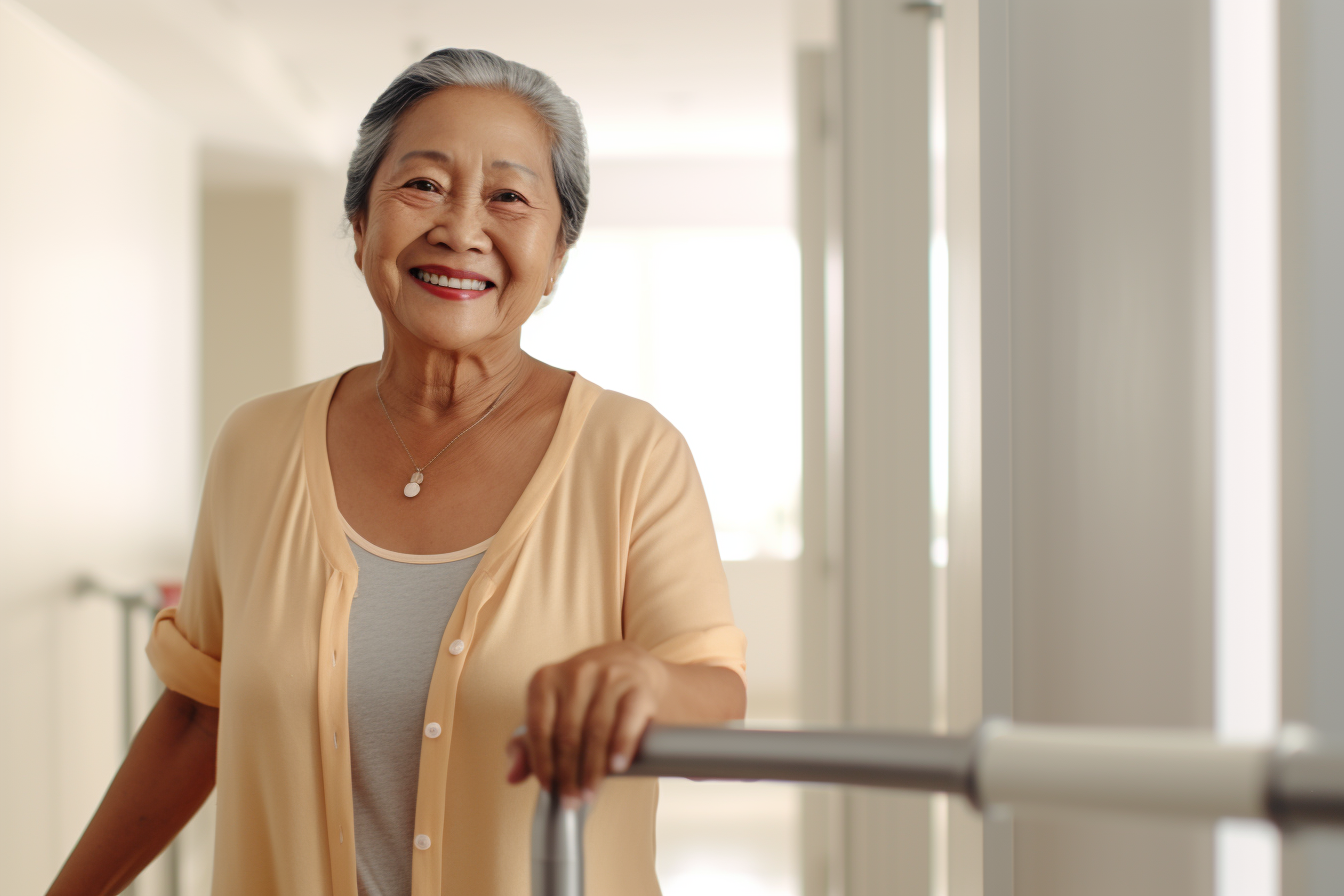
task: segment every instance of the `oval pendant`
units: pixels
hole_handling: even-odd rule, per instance
[[[419,494],[420,490],[420,485],[414,481],[407,483],[403,490],[404,495],[409,498],[412,498]]]
[[[414,483],[419,484],[423,482],[423,474],[421,471],[417,470],[412,476],[410,481]]]

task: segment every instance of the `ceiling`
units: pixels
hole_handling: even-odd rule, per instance
[[[23,4],[188,121],[208,146],[315,160],[334,167],[348,155],[359,120],[374,98],[401,69],[430,50],[445,46],[482,47],[548,72],[583,108],[594,158],[683,157],[784,157],[791,150],[791,70],[793,5],[787,0],[682,0],[676,4],[634,3],[623,0],[496,0],[492,2],[400,0],[23,0]]]

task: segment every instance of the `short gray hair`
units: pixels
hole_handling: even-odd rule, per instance
[[[360,125],[359,136],[348,167],[344,207],[350,221],[367,210],[369,192],[376,173],[392,141],[399,118],[420,99],[444,87],[459,86],[497,89],[526,101],[551,131],[551,160],[562,213],[562,235],[566,246],[573,246],[580,234],[588,206],[589,178],[587,143],[579,107],[545,74],[518,63],[509,61],[487,51],[450,48],[437,50],[404,70],[374,103]]]

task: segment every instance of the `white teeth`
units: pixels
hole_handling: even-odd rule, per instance
[[[484,291],[488,285],[488,281],[463,278],[451,278],[444,275],[439,275],[416,269],[416,276],[423,281],[438,286],[457,289],[478,290]]]

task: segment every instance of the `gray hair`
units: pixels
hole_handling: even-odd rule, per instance
[[[508,61],[488,51],[448,48],[435,51],[402,72],[374,103],[360,125],[358,140],[348,167],[344,207],[350,221],[367,210],[368,196],[375,174],[389,147],[401,116],[420,99],[444,87],[461,86],[497,89],[526,101],[551,131],[551,160],[562,213],[562,235],[567,247],[578,240],[588,206],[589,178],[586,137],[578,104],[563,93],[549,76],[519,63]]]

